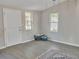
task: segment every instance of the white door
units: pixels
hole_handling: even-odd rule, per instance
[[[5,42],[6,46],[10,46],[15,45],[21,42],[22,38],[22,34],[21,27],[22,26],[21,19],[22,19],[21,16],[21,12],[22,11],[13,9],[3,8],[3,12],[4,24],[4,29],[5,33],[4,31],[5,35]]]

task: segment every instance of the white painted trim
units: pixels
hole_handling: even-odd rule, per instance
[[[77,44],[70,43],[61,41],[53,40],[49,40],[51,41],[60,43],[72,46],[77,47],[79,47],[79,45]]]
[[[0,47],[0,50],[6,48],[6,46],[2,47]]]
[[[34,40],[29,40],[22,42],[14,44],[16,45],[7,46],[6,49],[8,47],[15,46],[19,44],[26,43]]]
[[[28,40],[20,43],[25,43],[35,40],[33,39],[32,40]]]
[[[11,46],[19,45],[18,44],[27,43],[31,41],[33,41],[33,38],[32,40],[29,40],[16,44]],[[3,46],[5,47],[0,47],[0,49],[5,49],[3,48],[12,47],[10,46]]]

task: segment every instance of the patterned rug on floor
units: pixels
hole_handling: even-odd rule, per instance
[[[35,59],[79,59],[78,57],[67,53],[62,52],[58,50],[49,49],[49,50],[42,54],[38,57]]]

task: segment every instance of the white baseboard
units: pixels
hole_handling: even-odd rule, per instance
[[[77,44],[66,42],[54,40],[49,40],[51,41],[64,44],[67,45],[74,46],[75,47],[79,47],[79,45]]]
[[[34,40],[34,39],[30,40],[29,40],[21,42],[22,43],[26,43]]]
[[[33,40],[29,40],[16,44],[11,46],[14,46],[22,43],[26,43],[34,40],[32,39]],[[12,47],[10,46],[3,46],[5,47],[0,47],[0,51],[2,49],[4,49],[8,47]]]
[[[0,47],[0,50],[6,48],[5,45],[4,47]]]

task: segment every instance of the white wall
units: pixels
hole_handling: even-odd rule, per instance
[[[77,0],[76,9],[76,19],[74,20],[75,24],[75,30],[74,34],[75,34],[76,43],[79,44],[79,0]]]
[[[4,35],[4,31],[3,28],[4,30],[3,23],[3,18],[2,13],[3,15],[2,8],[1,6],[0,8],[0,48],[3,48],[5,46]]]
[[[41,27],[42,31],[41,29],[42,32],[40,33],[44,33],[47,34],[50,38],[50,40],[54,40],[64,42],[75,44],[79,45],[79,1],[75,0],[67,0],[67,1],[60,4],[54,6],[48,9],[43,11],[42,14],[41,24],[42,22]],[[58,32],[56,33],[50,32],[48,20],[49,20],[49,14],[53,12],[58,12],[59,14],[59,26],[58,24],[59,29],[58,27]]]

